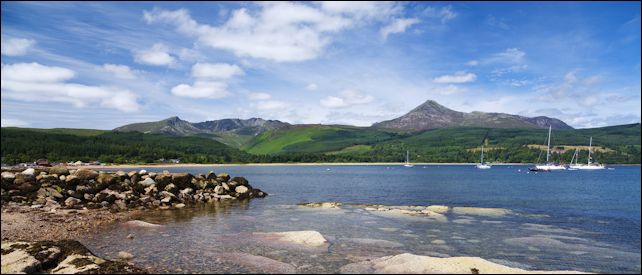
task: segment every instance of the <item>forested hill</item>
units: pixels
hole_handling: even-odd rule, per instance
[[[402,162],[405,158],[405,151],[409,149],[412,162],[479,162],[479,148],[484,143],[486,160],[490,162],[513,162],[532,163],[541,160],[548,129],[507,129],[466,127],[437,129],[416,133],[399,133],[365,127],[334,125],[304,125],[294,127],[270,130],[256,136],[237,148],[228,146],[207,136],[178,136],[159,134],[145,134],[137,132],[120,132],[84,129],[48,129],[2,128],[2,164],[12,164],[44,158],[57,162],[100,160],[105,163],[154,163],[161,159],[179,159],[183,163],[238,163],[261,162]],[[580,151],[580,158],[585,160],[589,136],[593,138],[593,156],[596,161],[609,164],[620,163],[640,164],[640,123],[599,128],[554,130],[552,139],[554,160],[567,164],[576,148]]]

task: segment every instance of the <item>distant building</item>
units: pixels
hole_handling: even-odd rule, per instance
[[[168,162],[177,164],[181,162],[180,161],[179,159],[168,159]]]

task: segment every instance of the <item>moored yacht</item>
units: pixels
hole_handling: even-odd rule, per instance
[[[568,167],[571,169],[578,170],[596,170],[605,169],[606,167],[602,164],[594,163],[592,162],[591,153],[592,141],[592,137],[590,137],[588,152],[588,157],[587,164],[578,164],[577,161],[577,157],[575,157],[575,164],[571,163],[572,164]],[[576,153],[577,155],[577,150]]]
[[[530,171],[540,171],[545,172],[557,170],[566,170],[566,167],[557,163],[555,163],[550,161],[550,154],[551,156],[550,150],[551,136],[552,128],[549,124],[549,130],[547,142],[547,144],[546,163],[542,164],[538,164],[533,167],[529,168]]]

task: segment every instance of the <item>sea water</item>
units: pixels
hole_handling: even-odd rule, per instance
[[[546,270],[571,270],[612,273],[640,273],[640,167],[619,166],[611,170],[585,171],[559,171],[547,173],[529,173],[527,165],[495,166],[485,171],[466,165],[416,165],[411,168],[396,165],[356,166],[292,166],[240,166],[184,168],[144,168],[148,171],[188,172],[193,174],[214,172],[246,177],[252,186],[270,194],[267,198],[206,204],[180,209],[147,211],[140,220],[164,225],[158,229],[138,229],[116,224],[101,228],[100,232],[82,237],[82,242],[100,256],[114,259],[119,251],[126,251],[134,255],[133,263],[156,272],[216,273],[283,272],[283,266],[270,261],[261,262],[246,255],[260,256],[288,264],[301,273],[336,273],[347,264],[405,252],[438,257],[474,256],[512,267]],[[455,207],[503,208],[510,211],[508,215],[446,214],[446,221],[407,215],[387,215],[383,212],[365,210],[369,204],[403,206],[445,205]],[[252,238],[254,232],[274,232],[312,230],[320,232],[331,244],[322,250],[304,250],[262,242]],[[332,201],[344,203],[340,209],[327,209],[298,206],[298,203]]]

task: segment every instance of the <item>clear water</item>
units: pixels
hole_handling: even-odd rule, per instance
[[[640,167],[617,167],[613,170],[589,171],[565,171],[546,173],[528,173],[527,166],[496,166],[488,170],[478,170],[471,166],[416,166],[412,168],[400,166],[242,166],[201,168],[145,169],[151,171],[205,173],[210,170],[246,177],[252,185],[269,193],[268,197],[247,202],[222,203],[172,210],[149,211],[141,220],[164,225],[155,230],[130,228],[117,224],[106,227],[98,234],[84,237],[83,243],[100,256],[113,259],[119,251],[127,251],[136,256],[131,262],[156,272],[213,273],[282,272],[281,266],[270,263],[264,264],[229,253],[238,252],[261,256],[293,265],[299,273],[338,273],[341,266],[367,259],[406,252],[434,256],[475,256],[513,267],[549,270],[574,270],[608,273],[640,273]],[[511,210],[514,214],[498,217],[447,214],[448,221],[442,222],[420,217],[383,215],[348,203],[398,205],[441,205],[503,208]],[[330,247],[322,250],[306,250],[261,241],[253,238],[252,232],[316,230],[330,241]],[[300,207],[297,202],[337,201],[344,203],[341,210]],[[133,240],[125,237],[130,234],[134,235]]]

